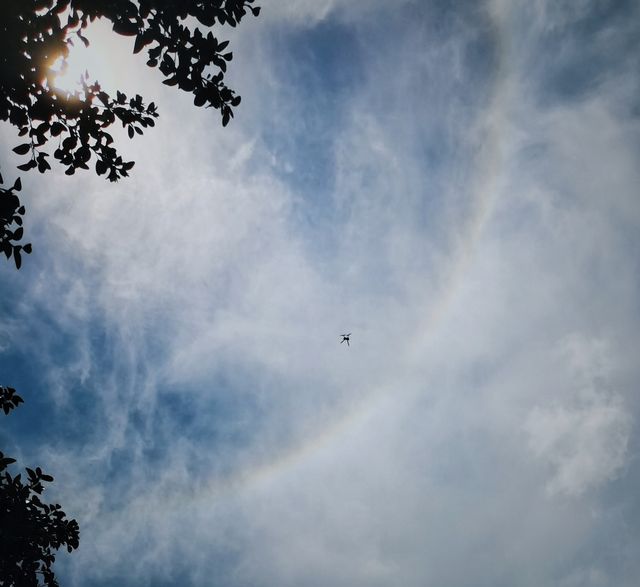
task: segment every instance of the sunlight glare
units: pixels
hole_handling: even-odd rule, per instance
[[[65,65],[65,60],[62,56],[57,59],[51,67],[55,75],[54,82],[54,87],[59,90],[69,93],[75,93],[81,90],[80,78],[88,70],[90,83],[100,78],[101,60],[96,49],[92,50],[83,46],[76,46],[71,49]]]
[[[111,38],[113,34],[109,27],[97,21],[89,26],[83,34],[89,39],[90,43],[89,47],[85,47],[79,39],[73,38],[74,45],[69,47],[70,51],[66,61],[66,67],[64,57],[59,57],[50,68],[55,75],[53,86],[58,90],[70,93],[79,92],[81,88],[80,79],[87,71],[89,75],[88,82],[92,83],[97,81],[103,86],[111,86],[116,87],[120,82],[113,62],[118,60],[113,56],[118,53]]]

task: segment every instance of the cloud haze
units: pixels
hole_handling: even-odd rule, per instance
[[[3,266],[0,366],[28,403],[9,420],[2,437],[25,464],[38,463],[57,478],[50,492],[81,525],[80,550],[59,560],[61,584],[273,586],[633,586],[639,575],[638,440],[639,225],[638,10],[634,3],[582,2],[394,2],[292,1],[264,7],[260,17],[233,32],[232,79],[244,101],[225,130],[211,111],[198,111],[140,65],[113,78],[159,103],[159,126],[125,146],[136,162],[133,177],[114,186],[91,176],[28,178],[28,225],[35,252],[19,273]],[[341,332],[353,332],[351,347],[338,344]],[[3,154],[3,175],[13,161]]]

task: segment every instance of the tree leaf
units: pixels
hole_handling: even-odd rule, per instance
[[[57,121],[56,121],[52,123],[50,132],[53,137],[60,135],[65,129],[65,126],[61,123]]]
[[[29,152],[31,148],[31,144],[29,143],[24,143],[13,148],[13,152],[14,152],[19,155],[24,155]]]
[[[165,62],[170,69],[171,70],[175,70],[175,62],[173,58],[167,53],[165,53],[163,57],[163,64],[165,64]]]
[[[62,141],[62,148],[68,151],[70,151],[76,147],[77,143],[77,138],[74,136],[69,136]]]
[[[103,160],[99,158],[96,162],[95,166],[96,172],[98,175],[102,175],[106,172],[108,167],[107,163]]]
[[[147,40],[147,36],[143,34],[138,34],[135,41],[133,53],[136,54],[140,52],[149,41]]]
[[[38,164],[38,172],[43,173],[47,170],[51,169],[51,167],[47,161],[43,159]]]
[[[31,169],[36,167],[37,165],[36,161],[32,159],[33,160],[31,160],[24,164],[18,165],[17,168],[23,171],[28,171]]]
[[[136,23],[125,20],[121,20],[113,23],[112,30],[117,33],[124,36],[135,36],[138,32],[138,27]]]
[[[15,459],[8,457],[4,457],[0,459],[0,469],[4,469],[8,465],[16,462],[16,459]]]
[[[16,247],[15,249],[14,247],[14,258],[15,264],[17,269],[20,269],[22,262],[21,258],[20,249]]]

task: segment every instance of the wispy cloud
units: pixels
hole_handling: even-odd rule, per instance
[[[45,461],[56,477],[56,496],[81,523],[81,549],[63,562],[65,579],[72,584],[356,585],[633,585],[638,557],[637,507],[633,489],[637,468],[638,197],[637,63],[627,53],[637,29],[634,6],[492,2],[451,7],[444,3],[289,2],[266,8],[259,19],[234,33],[234,82],[244,97],[235,121],[223,131],[209,112],[197,112],[186,99],[158,86],[141,68],[127,78],[160,104],[159,126],[129,148],[137,162],[134,177],[113,187],[92,177],[35,179],[29,211],[37,245],[32,265],[6,276],[3,310],[2,328],[13,332],[1,355],[31,355],[52,425],[40,450],[32,443],[25,457]],[[592,73],[579,57],[587,30],[596,46],[613,53]],[[339,345],[339,333],[353,331],[352,346]],[[348,54],[330,49],[335,41],[350,47]],[[582,82],[560,84],[563,74]]]

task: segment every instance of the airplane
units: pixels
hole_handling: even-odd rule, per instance
[[[346,341],[348,346],[350,346],[349,339],[351,335],[351,333],[347,333],[349,334],[343,334],[339,336],[342,336],[341,344]]]

